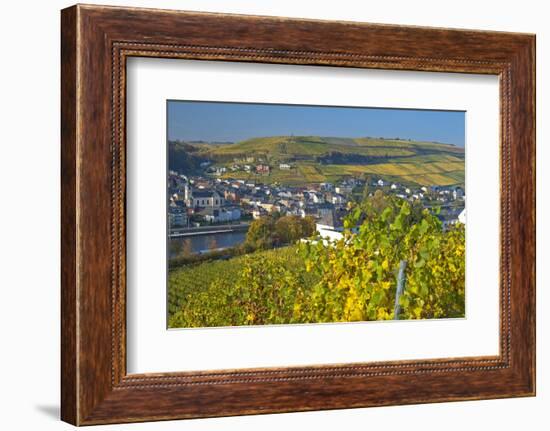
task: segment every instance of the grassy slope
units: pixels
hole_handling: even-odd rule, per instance
[[[243,262],[246,256],[244,255],[225,260],[218,260],[208,261],[193,265],[189,265],[169,270],[168,279],[168,300],[169,316],[185,306],[187,298],[202,291],[206,290],[211,283],[223,277],[223,280],[230,283],[237,280],[243,267]],[[278,259],[284,261],[287,268],[296,268],[296,270],[303,268],[303,260],[296,254],[296,246],[289,246],[281,248],[263,251],[256,251],[253,255],[262,255],[274,260]]]
[[[219,164],[231,165],[235,160],[251,156],[261,158],[272,166],[271,174],[260,176],[243,172],[227,173],[225,176],[242,179],[255,179],[266,183],[277,182],[290,185],[296,185],[313,182],[334,181],[350,176],[370,175],[407,184],[430,185],[451,185],[464,183],[464,148],[439,143],[367,138],[345,138],[312,136],[300,137],[276,136],[274,137],[256,138],[229,145],[199,145],[198,152],[201,156],[217,160]],[[325,155],[331,152],[372,157],[371,161],[367,164],[362,163],[337,165],[333,164],[322,165],[316,161],[317,157]],[[295,168],[289,171],[279,170],[278,163],[290,161]]]

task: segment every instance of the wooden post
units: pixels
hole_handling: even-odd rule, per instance
[[[401,308],[399,302],[400,297],[403,293],[405,285],[405,272],[407,265],[407,260],[401,260],[400,262],[398,275],[397,280],[397,286],[395,299],[394,312],[394,320],[399,320],[399,316],[401,311]]]

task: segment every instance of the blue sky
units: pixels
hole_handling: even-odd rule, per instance
[[[235,142],[250,138],[280,135],[313,135],[337,137],[377,137],[410,139],[424,141],[434,141],[464,146],[465,140],[465,113],[461,111],[449,111],[337,107],[292,105],[185,101],[168,101],[168,140],[228,141]]]

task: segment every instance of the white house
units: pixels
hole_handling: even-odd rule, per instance
[[[438,215],[439,220],[442,222],[443,229],[447,229],[451,226],[455,225],[459,223],[464,224],[466,224],[466,216],[465,209],[463,209],[457,216],[456,213],[457,212],[444,215],[442,214]]]
[[[334,188],[333,184],[328,182],[322,182],[324,183],[320,183],[320,186],[321,190],[328,191],[332,191]]]
[[[458,218],[459,222],[465,225],[466,223],[466,209],[463,209],[459,215]]]
[[[198,207],[202,207],[206,208],[209,207],[214,208],[218,208],[222,206],[225,200],[215,191],[203,190],[193,190],[189,202],[190,206],[194,208]]]
[[[349,185],[345,185],[343,184],[336,187],[335,188],[335,192],[339,194],[343,194],[344,195],[352,193],[353,187]]]
[[[339,240],[343,238],[343,225],[341,220],[335,215],[334,211],[330,211],[322,216],[316,224],[316,229],[320,236],[325,240],[330,242],[334,242]]]
[[[324,200],[323,195],[314,191],[310,191],[309,194],[311,200],[315,203],[320,203],[324,202]]]
[[[225,208],[216,209],[212,208],[206,208],[203,212],[204,219],[209,222],[215,223],[219,223],[235,221],[240,219],[241,215],[241,210],[237,207],[229,207]]]
[[[456,200],[464,197],[464,191],[462,188],[458,187],[456,187],[453,191],[453,199],[455,199]]]
[[[215,175],[217,175],[219,176],[227,172],[227,168],[225,167],[216,167],[215,170]]]
[[[341,205],[346,203],[346,199],[342,195],[338,194],[333,194],[331,198],[331,203],[335,205]]]

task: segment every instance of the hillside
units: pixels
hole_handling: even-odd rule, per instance
[[[284,184],[293,185],[315,182],[334,181],[347,177],[371,176],[413,185],[451,185],[464,183],[464,148],[452,145],[430,142],[421,142],[397,139],[323,137],[317,136],[275,136],[251,139],[231,144],[220,145],[204,143],[193,145],[186,144],[187,148],[193,147],[192,157],[197,161],[211,160],[215,166],[224,166],[228,168],[239,163],[265,163],[271,166],[271,173],[261,175],[261,181],[265,183],[279,182]],[[228,170],[223,176],[242,179],[256,178],[260,175],[242,170],[232,171]],[[281,163],[288,163],[292,169],[278,169]],[[193,163],[194,170],[198,164]],[[170,159],[170,166],[174,165]]]
[[[169,169],[190,175],[200,174],[202,170],[199,165],[203,162],[208,161],[208,157],[202,156],[198,146],[182,142],[169,142],[168,151]]]

